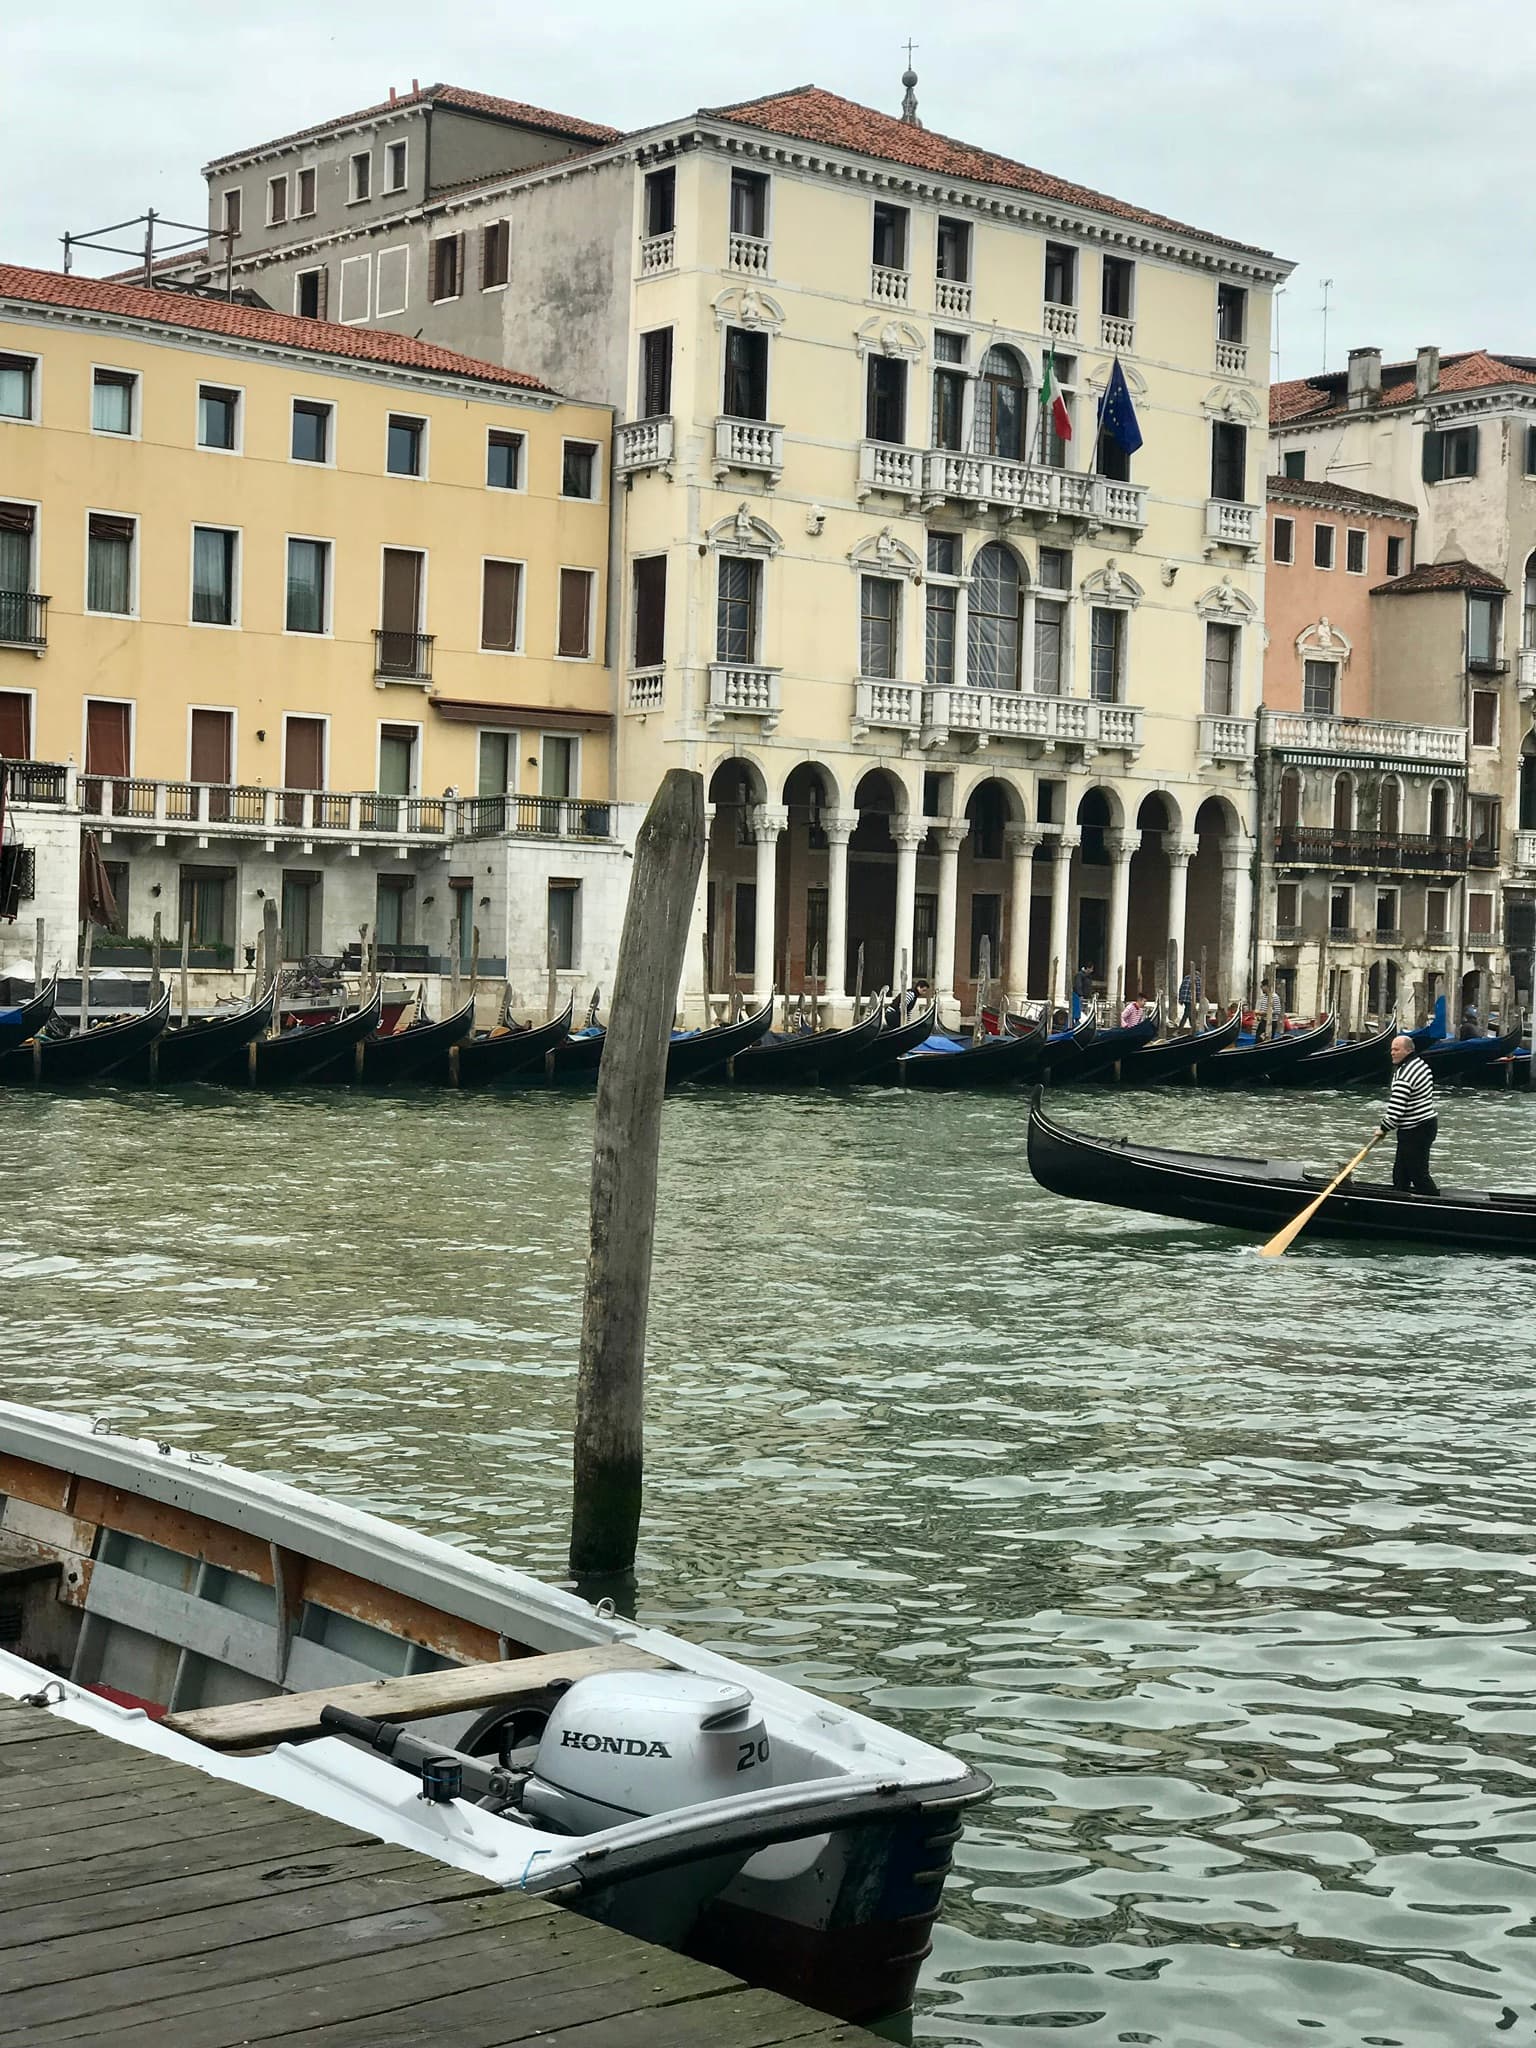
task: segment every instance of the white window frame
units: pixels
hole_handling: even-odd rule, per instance
[[[603,502],[602,475],[603,443],[592,436],[572,435],[561,437],[561,488],[559,495],[563,502],[596,504]],[[594,488],[590,497],[585,498],[568,496],[563,489],[564,477],[565,451],[571,445],[590,448],[593,454],[592,471]]]
[[[546,922],[545,939],[547,947],[549,896],[556,888],[572,896],[571,943],[571,957],[569,966],[555,969],[556,973],[578,974],[582,972],[581,959],[583,928],[583,890],[581,877],[552,876],[546,878],[545,886],[546,900]]]
[[[1493,891],[1469,889],[1467,899],[1467,930],[1469,946],[1474,950],[1488,950],[1496,939],[1499,927],[1496,895]],[[1485,901],[1489,907],[1489,921],[1486,928],[1480,928],[1473,923],[1472,906],[1479,901]]]
[[[243,456],[244,451],[244,431],[246,408],[246,392],[244,387],[227,384],[218,384],[199,380],[194,400],[194,445],[200,454],[212,454],[223,457]],[[202,393],[206,390],[233,393],[236,400],[234,444],[229,449],[205,443],[200,438]]]
[[[372,165],[372,146],[368,149],[349,153],[347,168],[348,194],[347,205],[367,204],[373,196]],[[365,161],[368,165],[368,189],[365,193],[358,190],[358,164]]]
[[[1369,529],[1350,528],[1346,526],[1344,558],[1346,573],[1361,576],[1367,575],[1369,571]],[[1350,541],[1357,533],[1363,541],[1361,568],[1351,569],[1349,565]]]
[[[333,537],[294,532],[284,533],[284,546],[281,566],[282,584],[283,635],[305,643],[334,637],[334,622],[336,545]],[[328,551],[324,609],[324,624],[320,633],[288,628],[286,619],[287,559],[290,542],[308,542],[324,546]]]
[[[543,801],[558,801],[579,802],[582,783],[582,737],[580,733],[570,732],[550,732],[541,730],[539,753],[539,793],[542,799],[546,748],[551,740],[572,743],[572,773],[571,778],[576,793],[562,798],[544,798]]]
[[[1274,914],[1274,929],[1291,931],[1299,929],[1301,906],[1300,885],[1295,881],[1281,881],[1276,884]],[[1281,914],[1281,897],[1284,892],[1289,892],[1294,915],[1286,919]]]
[[[315,218],[318,208],[318,176],[317,167],[311,164],[298,166],[293,175],[293,200],[294,210],[290,217],[294,220]],[[302,197],[302,179],[306,174],[311,178],[314,203],[306,210],[300,210]]]
[[[1394,932],[1402,929],[1402,896],[1400,887],[1388,885],[1377,887],[1373,935],[1379,935],[1384,932]],[[1383,902],[1387,898],[1391,898],[1393,914],[1389,922],[1383,927],[1381,914]]]
[[[91,407],[90,432],[95,436],[114,442],[137,441],[141,439],[142,410],[142,372],[122,365],[94,362],[91,366]],[[97,427],[94,418],[94,394],[98,372],[131,380],[130,397],[130,427],[127,434]]]
[[[428,601],[428,582],[430,570],[430,550],[425,547],[390,541],[380,543],[377,596],[375,617],[379,630],[383,631],[383,593],[385,557],[390,552],[416,554],[422,563],[418,598],[418,619],[413,631],[418,637],[427,635]],[[384,722],[404,724],[410,721],[390,720]]]
[[[269,228],[287,224],[291,217],[289,182],[289,174],[285,173],[268,176],[265,187],[265,225]],[[275,212],[273,202],[275,193],[280,186],[283,194],[283,211],[280,216]]]
[[[383,188],[386,195],[396,194],[407,189],[409,184],[409,136],[386,140],[384,144],[384,152],[386,172],[392,170],[397,150],[400,154],[402,174],[398,182],[391,182]]]
[[[338,297],[335,317],[338,324],[355,325],[364,325],[368,323],[373,302],[373,259],[369,253],[357,256],[343,257],[338,274]],[[344,317],[343,310],[347,299],[346,282],[347,272],[359,265],[363,266],[367,283],[365,294],[365,310],[360,316]]]
[[[487,491],[492,489],[511,495],[526,495],[528,488],[529,456],[529,435],[526,429],[501,427],[487,427],[485,448],[485,461],[483,465],[483,486]],[[516,436],[521,443],[518,465],[519,482],[512,486],[492,485],[488,478],[490,445],[490,437],[493,432]]]
[[[1354,932],[1355,928],[1355,884],[1333,882],[1329,886],[1328,929],[1330,934],[1336,931]],[[1333,899],[1336,894],[1343,894],[1347,905],[1345,922],[1338,926],[1334,925],[1332,911]]]
[[[1313,569],[1332,574],[1337,568],[1338,562],[1337,536],[1339,531],[1335,523],[1325,521],[1314,521],[1313,530]],[[1329,535],[1328,548],[1329,558],[1325,564],[1317,560],[1318,543],[1317,536],[1322,533]]]
[[[318,276],[327,281],[327,268],[324,264],[309,266],[294,273],[292,313],[296,317],[316,317],[323,320],[329,319],[328,294],[323,281],[320,296],[325,309],[318,316],[308,316],[302,315],[299,308],[300,286],[303,279],[312,276]]]
[[[386,727],[413,730],[415,737],[412,752],[411,788],[402,796],[394,800],[403,802],[418,799],[422,793],[424,741],[424,724],[419,720],[393,717],[379,719],[376,723],[375,775],[373,787],[375,792],[382,795],[381,782],[382,746]]]
[[[1139,265],[1135,259],[1112,249],[1101,253],[1100,262],[1100,317],[1126,319],[1134,323],[1137,317],[1139,294]],[[1102,311],[1106,257],[1126,263],[1131,271],[1130,313],[1122,315],[1110,315]]]
[[[480,557],[480,620],[477,632],[477,652],[495,657],[523,658],[526,653],[525,627],[528,578],[528,562],[523,559],[502,555]],[[518,567],[519,572],[516,615],[514,621],[514,644],[511,648],[487,647],[481,638],[484,624],[483,615],[486,565],[493,562],[502,565]]]
[[[552,637],[556,651],[552,658],[557,661],[575,664],[591,664],[598,659],[597,642],[595,630],[599,582],[599,572],[589,564],[574,564],[562,562],[556,566],[554,632]],[[584,656],[559,653],[560,595],[563,575],[566,570],[585,575],[588,581],[587,637],[590,651]]]
[[[888,268],[893,275],[905,275],[910,278],[913,273],[914,211],[910,203],[878,192],[870,196],[866,245],[869,250],[871,270]],[[903,244],[903,263],[890,267],[879,264],[874,259],[875,211],[877,207],[904,214],[905,222],[902,238]]]
[[[1296,522],[1294,516],[1278,514],[1273,517],[1271,544],[1271,562],[1273,566],[1295,566],[1295,548]],[[1277,545],[1278,529],[1283,525],[1289,529],[1289,555],[1282,559],[1279,554]]]
[[[1442,885],[1426,888],[1424,898],[1424,922],[1426,934],[1432,933],[1449,935],[1451,928],[1451,889]],[[1438,896],[1444,905],[1440,920],[1436,922],[1432,916],[1431,901]]]
[[[0,693],[25,698],[27,702],[26,720],[27,724],[27,738],[29,750],[35,750],[37,728],[36,723],[37,701],[39,693],[36,686],[15,683],[7,678],[0,682]],[[6,502],[20,503],[25,501],[12,499]]]
[[[29,588],[27,594],[36,595],[41,569],[41,528],[43,516],[42,502],[12,494],[0,483],[0,499],[7,503],[29,507],[34,514],[30,545],[28,572]],[[7,690],[20,689],[21,685],[14,685],[8,680],[0,679],[0,687]]]
[[[429,237],[427,251],[428,285],[428,301],[433,306],[455,303],[464,296],[466,257],[466,236],[463,230],[451,230],[447,233]],[[440,297],[436,295],[436,249],[443,241],[451,241],[457,244],[455,279],[456,288],[454,292]]]
[[[482,275],[479,287],[481,294],[508,290],[510,280],[510,219],[506,216],[502,216],[495,220],[482,222],[478,231],[481,237],[481,257]],[[486,284],[483,280],[483,256],[484,244],[483,237],[486,230],[496,227],[506,227],[508,236],[508,278],[498,283]]]
[[[40,425],[42,420],[42,395],[43,357],[28,350],[5,348],[1,352],[30,362],[32,366],[31,385],[31,408],[27,415],[0,415],[0,426],[26,425],[33,426]]]
[[[410,244],[396,244],[378,251],[373,277],[374,316],[378,318],[398,317],[408,312],[410,301],[411,253]],[[397,255],[404,256],[404,292],[399,304],[385,308],[380,301],[379,280],[382,275],[384,258]]]
[[[320,723],[322,731],[321,791],[328,791],[331,760],[331,715],[326,713],[285,711],[282,715],[281,744],[279,771],[282,778],[277,785],[278,790],[289,790],[286,778],[287,739],[290,724],[296,721],[307,723]],[[295,636],[313,638],[320,636]],[[297,539],[307,536],[292,536]]]
[[[899,682],[904,678],[907,641],[907,624],[906,611],[908,578],[897,574],[882,574],[878,567],[861,564],[856,581],[854,672],[860,681]],[[866,581],[895,585],[897,593],[894,621],[893,674],[890,678],[866,676],[863,666],[863,591]],[[924,623],[926,644],[926,610]]]
[[[1474,684],[1471,687],[1472,709],[1475,714],[1477,698],[1484,697],[1491,699],[1494,706],[1494,738],[1490,741],[1478,741],[1475,736],[1475,715],[1468,722],[1468,743],[1485,751],[1496,751],[1500,743],[1501,721],[1501,694],[1496,688]]]
[[[87,692],[81,698],[81,740],[80,747],[81,775],[94,780],[111,781],[135,779],[135,767],[137,751],[137,699]],[[128,768],[122,777],[106,775],[86,769],[89,710],[91,703],[126,705],[129,711],[128,730]]]
[[[189,703],[187,710],[186,733],[186,779],[192,783],[192,721],[194,712],[212,712],[229,716],[231,721],[230,774],[230,787],[237,783],[239,713],[236,706],[198,703]]]
[[[244,529],[239,526],[217,525],[205,519],[191,522],[189,529],[188,558],[188,606],[187,623],[199,630],[240,631],[242,624],[244,549]],[[195,549],[196,534],[200,531],[231,533],[235,536],[232,567],[231,618],[227,624],[214,621],[200,621],[193,618],[194,598]],[[285,594],[286,598],[286,553],[285,549]]]
[[[491,802],[500,797],[514,798],[518,795],[521,737],[520,730],[497,726],[476,728],[475,769],[476,796],[485,795]],[[500,792],[483,793],[479,788],[481,751],[483,739],[488,736],[503,738],[508,742],[507,774],[509,778],[508,786]]]
[[[323,468],[335,469],[336,464],[336,436],[338,409],[335,401],[318,399],[309,394],[291,394],[288,443],[288,463],[304,470]],[[292,455],[294,410],[300,405],[325,409],[328,415],[326,439],[326,456],[323,462],[314,462]]]
[[[1341,688],[1343,662],[1341,658],[1335,657],[1309,650],[1304,653],[1302,659],[1302,716],[1340,718]],[[1332,708],[1326,713],[1307,711],[1306,706],[1306,670],[1309,663],[1328,667],[1332,672],[1331,694]]]
[[[98,506],[89,506],[85,509],[82,591],[82,613],[94,617],[140,619],[140,596],[142,523],[140,515]],[[90,557],[90,521],[95,516],[131,520],[135,529],[132,542],[130,610],[126,613],[94,611],[88,604]],[[104,699],[101,701],[126,701],[115,699]]]
[[[430,444],[431,422],[427,414],[392,409],[386,415],[386,425],[383,474],[391,480],[425,482],[430,480]],[[416,421],[422,428],[419,442],[420,466],[415,472],[396,472],[389,468],[389,435],[391,424],[397,419],[403,421]]]
[[[230,233],[237,239],[244,233],[243,212],[243,186],[238,186],[221,188],[220,226],[223,232]],[[229,202],[232,197],[237,201],[240,218],[239,225],[231,229],[229,218]]]

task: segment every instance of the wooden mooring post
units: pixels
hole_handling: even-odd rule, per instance
[[[91,961],[94,932],[93,922],[88,915],[85,921],[80,960],[80,1029],[82,1033],[90,1028],[89,1020],[91,969]]]
[[[34,997],[42,988],[46,936],[45,919],[39,916],[36,921],[33,990]]]
[[[461,945],[461,918],[456,916],[450,921],[449,934],[449,945],[451,988],[451,1011],[456,1014],[462,1002]]]
[[[642,1501],[644,1356],[667,1045],[706,840],[703,779],[696,771],[668,770],[638,835],[617,964],[608,1032],[598,1073],[591,1188],[590,1241],[577,1388],[570,1565],[578,1579],[624,1578],[633,1571]]]
[[[181,927],[180,940],[180,1021],[183,1026],[187,1024],[189,1009],[189,958],[192,928],[190,920],[184,920]]]
[[[158,1001],[161,991],[162,937],[162,914],[157,910],[153,916],[151,952],[151,973],[149,999],[151,1006]]]
[[[276,982],[281,968],[283,946],[279,907],[275,897],[267,896],[263,908],[262,956],[259,962],[261,973],[257,982],[257,992]]]

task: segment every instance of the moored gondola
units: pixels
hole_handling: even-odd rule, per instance
[[[1045,1188],[1065,1197],[1270,1236],[1324,1191],[1337,1169],[1314,1170],[1293,1162],[1198,1154],[1097,1137],[1063,1127],[1045,1114],[1038,1092],[1030,1108],[1027,1155],[1034,1178]],[[1434,1198],[1351,1179],[1325,1201],[1307,1226],[1308,1238],[1336,1238],[1501,1253],[1536,1254],[1536,1196],[1444,1189]]]
[[[1192,1074],[1198,1085],[1209,1087],[1238,1086],[1271,1081],[1279,1070],[1331,1046],[1336,1030],[1336,1018],[1331,1012],[1320,1024],[1247,1045],[1239,1043],[1199,1062]]]
[[[1473,1085],[1484,1088],[1530,1090],[1532,1083],[1532,1053],[1528,1050],[1520,1050],[1473,1070],[1466,1078]]]
[[[1241,1012],[1235,1009],[1224,1022],[1206,1031],[1183,1034],[1145,1044],[1122,1056],[1118,1078],[1136,1085],[1153,1085],[1185,1078],[1200,1061],[1231,1046],[1239,1036],[1241,1028]]]
[[[545,1071],[548,1078],[563,1082],[591,1080],[595,1077],[601,1061],[606,1032],[605,1027],[590,1018],[585,1025],[550,1047],[545,1056]]]
[[[168,989],[145,1011],[80,1029],[67,1036],[37,1035],[0,1057],[0,1081],[46,1085],[78,1085],[109,1077],[147,1048],[164,1032],[169,1012],[170,994]]]
[[[1090,1008],[1069,1028],[1047,1034],[1040,1055],[1041,1078],[1055,1085],[1079,1078],[1091,1067],[1090,1050],[1098,1034],[1096,1019]]]
[[[167,1028],[153,1043],[118,1070],[118,1079],[174,1085],[207,1079],[231,1060],[245,1057],[247,1047],[271,1022],[275,991],[270,986],[261,996],[235,1010]]]
[[[0,1009],[0,1053],[20,1045],[40,1031],[52,1015],[55,1007],[59,976],[56,968],[53,975],[26,1003]]]
[[[1421,1026],[1408,1028],[1403,1034],[1409,1037],[1419,1051],[1440,1043],[1447,1038],[1447,1006],[1444,994],[1440,994],[1436,999],[1429,1021]]]
[[[502,1027],[469,1035],[449,1048],[441,1074],[451,1085],[463,1087],[480,1086],[511,1078],[542,1079],[546,1053],[569,1035],[574,1000],[569,999],[563,1011],[540,1026]]]
[[[1447,1039],[1423,1049],[1422,1054],[1438,1085],[1448,1085],[1475,1080],[1480,1073],[1495,1061],[1512,1056],[1522,1046],[1523,1030],[1516,1029],[1496,1037],[1487,1036],[1465,1040]]]
[[[354,1069],[358,1043],[377,1027],[382,1009],[382,990],[376,985],[370,997],[357,1009],[327,1023],[294,1028],[256,1042],[222,1070],[228,1078],[262,1087],[284,1086],[336,1078]]]
[[[766,1035],[736,1054],[730,1064],[731,1078],[752,1087],[807,1085],[819,1081],[836,1079],[841,1067],[870,1048],[884,1028],[883,1008],[878,1002],[863,1019],[840,1030]]]
[[[1062,1080],[1078,1081],[1091,1080],[1103,1082],[1119,1078],[1122,1063],[1156,1040],[1160,1025],[1159,1012],[1154,1004],[1136,1025],[1098,1026],[1090,1043],[1079,1052],[1068,1055],[1069,1067],[1067,1073],[1057,1072],[1058,1086]]]
[[[1381,1083],[1389,1081],[1392,1069],[1391,1044],[1399,1029],[1394,1018],[1383,1030],[1367,1037],[1341,1043],[1274,1068],[1269,1078],[1285,1086],[1334,1086],[1366,1082]]]
[[[450,1049],[472,1030],[475,999],[472,994],[452,1015],[436,1021],[419,1020],[402,1031],[370,1035],[362,1040],[360,1069],[355,1067],[356,1077],[366,1084],[387,1084],[419,1080],[427,1070],[439,1067]]]
[[[726,1067],[733,1058],[765,1035],[772,1022],[774,998],[771,994],[767,1001],[756,1011],[731,1023],[695,1031],[674,1033],[667,1045],[666,1085],[671,1087]]]
[[[897,1006],[893,1003],[879,1005],[884,1025],[871,1043],[847,1058],[833,1071],[820,1076],[823,1085],[846,1085],[867,1081],[893,1085],[897,1080],[896,1063],[904,1055],[912,1051],[932,1034],[937,1022],[938,1002],[931,1001],[920,1009],[892,1022],[891,1011]]]
[[[1001,1088],[1035,1078],[1045,1034],[1044,1020],[1026,1021],[1022,1031],[986,1036],[976,1041],[936,1033],[897,1061],[898,1078],[902,1086],[953,1090]]]

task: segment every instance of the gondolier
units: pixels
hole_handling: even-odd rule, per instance
[[[1378,1136],[1395,1130],[1397,1142],[1392,1184],[1398,1189],[1436,1197],[1440,1192],[1429,1171],[1430,1152],[1438,1134],[1437,1100],[1432,1072],[1408,1036],[1398,1035],[1390,1046],[1394,1072],[1388,1104],[1383,1112]]]

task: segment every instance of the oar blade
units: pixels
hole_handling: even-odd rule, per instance
[[[1269,1258],[1277,1258],[1281,1256],[1328,1199],[1352,1174],[1379,1140],[1379,1132],[1360,1150],[1318,1196],[1314,1199],[1273,1237],[1259,1248],[1259,1256]]]

